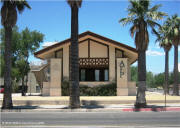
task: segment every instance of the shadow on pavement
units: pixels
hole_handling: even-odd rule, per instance
[[[97,101],[91,101],[93,100],[89,101],[83,100],[81,102],[81,108],[86,109],[91,109],[104,108],[104,106],[103,105],[99,105]],[[61,109],[71,109],[68,107],[64,107]]]
[[[148,105],[144,108],[133,108],[134,113],[135,112],[148,111],[158,112],[161,111],[166,111],[166,107],[170,107],[168,106],[165,107],[163,106],[149,105]]]

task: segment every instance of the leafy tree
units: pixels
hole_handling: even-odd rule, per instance
[[[179,95],[178,78],[179,80],[178,73],[178,45],[180,45],[180,16],[179,18],[177,14],[174,15],[171,18],[169,17],[166,22],[166,26],[168,26],[169,37],[171,40],[174,47],[174,82],[173,91],[173,95]]]
[[[11,109],[13,106],[12,102],[12,98],[11,93],[12,93],[11,74],[11,59],[12,53],[11,49],[12,41],[12,29],[15,25],[17,21],[17,11],[19,12],[23,12],[24,8],[26,7],[30,9],[31,8],[25,0],[15,0],[17,1],[11,0],[2,0],[3,4],[1,10],[1,23],[3,26],[5,30],[5,51],[4,55],[5,61],[5,65],[4,82],[4,90],[3,101],[2,108],[5,109]]]
[[[81,6],[82,0],[67,0],[68,3],[71,8],[71,37],[70,54],[70,108],[79,108],[80,106],[80,99],[79,94],[80,96],[79,85],[79,64],[78,45],[78,11]]]
[[[160,73],[154,76],[154,79],[155,83],[154,81],[155,87],[159,87],[159,86],[163,87],[164,81],[164,73]]]
[[[12,48],[12,72],[11,76],[13,80],[19,81],[21,78],[22,82],[22,94],[24,97],[25,93],[24,87],[25,75],[27,79],[27,76],[30,69],[29,62],[28,63],[29,55],[31,54],[40,47],[40,42],[44,41],[43,40],[44,35],[41,33],[37,31],[31,31],[27,28],[26,27],[23,31],[19,32],[17,27],[14,27],[13,30],[12,39],[13,43]],[[0,45],[3,46],[4,46],[4,29],[2,29],[1,36],[2,43]],[[2,63],[1,66],[4,67],[4,61],[3,56],[1,59]],[[2,76],[3,76],[4,68],[2,68],[1,75]],[[2,47],[2,51],[5,51],[4,50]],[[4,53],[2,52],[2,55],[4,55]]]
[[[149,88],[154,87],[154,76],[152,72],[147,72],[146,74],[147,78],[147,82],[146,82],[148,87],[151,87]]]
[[[20,75],[22,80],[22,96],[26,95],[25,94],[24,84],[25,80],[25,75],[27,79],[28,72],[30,71],[29,61],[28,63],[28,61],[30,54],[34,53],[37,49],[38,48],[40,47],[40,43],[43,41],[44,35],[41,33],[37,31],[31,31],[27,28],[24,28],[26,29],[21,32],[21,40],[18,44],[17,46],[19,50],[17,54],[18,56],[18,61],[16,63],[17,67],[21,73]]]
[[[138,72],[138,67],[136,66],[132,66],[131,69],[131,81],[132,81],[136,82],[136,86],[138,82],[137,76]],[[154,87],[154,77],[153,73],[149,71],[149,72],[146,73],[147,78],[147,82],[146,82],[148,87]]]
[[[136,66],[131,66],[131,81],[132,81],[136,82],[136,86],[137,85],[137,81],[138,81],[137,77],[138,71],[138,67]]]
[[[166,14],[162,12],[159,12],[158,10],[161,5],[156,5],[151,8],[150,9],[150,4],[149,0],[129,0],[130,4],[128,7],[128,16],[127,18],[123,18],[118,21],[124,25],[131,24],[132,24],[132,27],[130,29],[131,36],[134,37],[135,34],[135,42],[136,48],[138,52],[138,88],[137,92],[136,99],[135,107],[145,107],[146,105],[145,91],[146,89],[146,51],[148,47],[149,41],[148,27],[150,27],[155,34],[156,32],[155,27],[160,25],[154,21],[160,20],[164,19],[163,18]]]

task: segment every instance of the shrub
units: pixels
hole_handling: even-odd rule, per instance
[[[80,96],[116,96],[116,83],[110,83],[112,84],[103,85],[99,85],[94,87],[90,87],[86,85],[80,85]],[[62,95],[65,96],[69,96],[69,82],[67,81],[63,81],[62,84]]]

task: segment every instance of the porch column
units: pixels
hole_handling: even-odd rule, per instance
[[[61,65],[62,60],[58,58],[58,59],[53,58],[53,59],[50,60],[50,96],[61,96],[61,74],[62,70]]]
[[[112,81],[110,82],[115,81],[115,48],[111,46],[109,46],[109,81]]]
[[[116,74],[117,80],[117,96],[128,96],[128,77],[129,73],[127,72],[129,72],[128,67],[128,58],[117,58],[116,64],[117,70],[116,68],[117,72],[116,70],[117,76]]]

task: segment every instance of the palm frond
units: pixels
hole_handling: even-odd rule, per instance
[[[129,24],[133,22],[133,18],[131,17],[126,17],[128,18],[123,18],[119,20],[119,23],[122,23],[123,26]]]
[[[82,3],[82,0],[67,0],[68,3],[71,7],[75,5],[80,8]]]
[[[156,5],[149,9],[150,12],[155,12],[156,11],[161,7],[163,6],[161,4],[157,4],[159,5]]]
[[[27,9],[31,9],[31,8],[27,2],[26,0],[17,0],[19,1],[15,1],[15,3],[20,14],[21,13],[24,11],[25,7],[29,8]]]
[[[139,29],[139,28],[137,24],[133,25],[130,29],[130,33],[132,38],[133,38],[135,33],[140,30]]]

